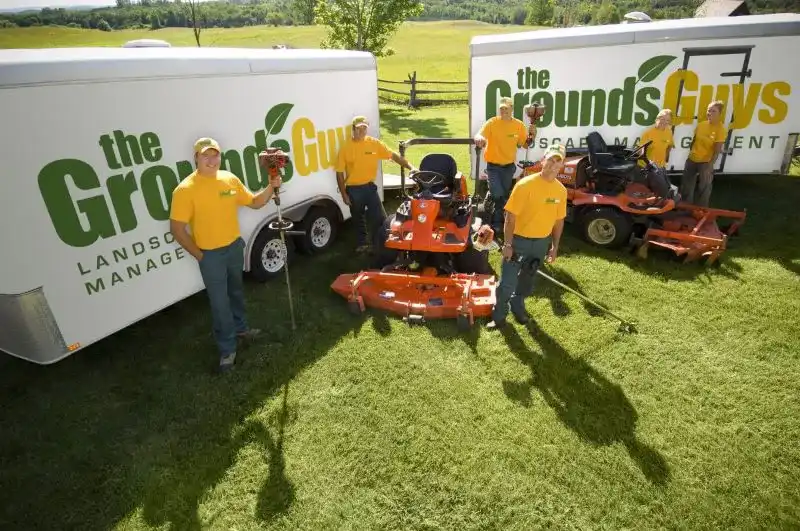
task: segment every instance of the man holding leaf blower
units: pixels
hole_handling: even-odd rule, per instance
[[[173,192],[171,206],[170,229],[177,242],[197,260],[210,302],[214,337],[219,350],[219,370],[223,372],[233,367],[236,355],[237,339],[250,339],[258,336],[261,330],[250,328],[247,323],[242,277],[245,243],[241,237],[238,219],[238,208],[244,206],[257,210],[265,206],[281,183],[280,173],[270,178],[268,186],[256,195],[248,190],[235,174],[221,169],[221,147],[213,138],[200,138],[194,144],[196,170],[182,181]],[[191,235],[186,231],[187,227],[191,227]]]

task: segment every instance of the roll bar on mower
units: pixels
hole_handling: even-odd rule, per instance
[[[404,157],[407,148],[414,145],[475,145],[474,138],[437,138],[419,137],[399,142],[399,152],[400,156]],[[476,164],[475,173],[473,177],[476,181],[476,185],[473,194],[473,199],[477,194],[477,180],[480,168],[480,157],[481,147],[475,146],[476,160]],[[405,176],[405,168],[401,166],[400,170],[401,184],[401,194],[406,197]]]

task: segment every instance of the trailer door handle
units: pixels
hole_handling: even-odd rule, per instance
[[[743,76],[748,77],[752,77],[752,69],[747,69],[749,70],[738,72],[731,72],[723,73],[722,72],[721,77],[739,77]]]

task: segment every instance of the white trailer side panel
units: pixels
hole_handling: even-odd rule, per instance
[[[195,260],[181,249],[169,232],[168,214],[172,188],[193,169],[192,144],[197,137],[212,136],[221,142],[226,167],[241,177],[251,191],[265,187],[267,177],[257,164],[257,154],[267,143],[290,151],[291,167],[282,190],[282,208],[312,197],[329,196],[350,216],[338,193],[333,165],[336,151],[349,133],[352,115],[363,114],[371,120],[373,135],[378,135],[377,77],[374,67],[369,70],[167,78],[28,86],[1,90],[0,109],[5,125],[0,132],[0,143],[7,154],[4,193],[0,199],[0,248],[4,248],[0,284],[0,350],[39,363],[52,363],[204,288]],[[245,241],[255,237],[254,230],[276,210],[272,202],[262,210],[241,209],[239,219]]]

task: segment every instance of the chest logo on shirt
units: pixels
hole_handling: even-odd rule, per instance
[[[233,189],[229,189],[227,190],[223,190],[219,192],[220,197],[232,197],[236,195],[236,191]]]
[[[546,198],[545,201],[545,203],[550,204],[556,204],[560,203],[560,199],[556,198]]]

